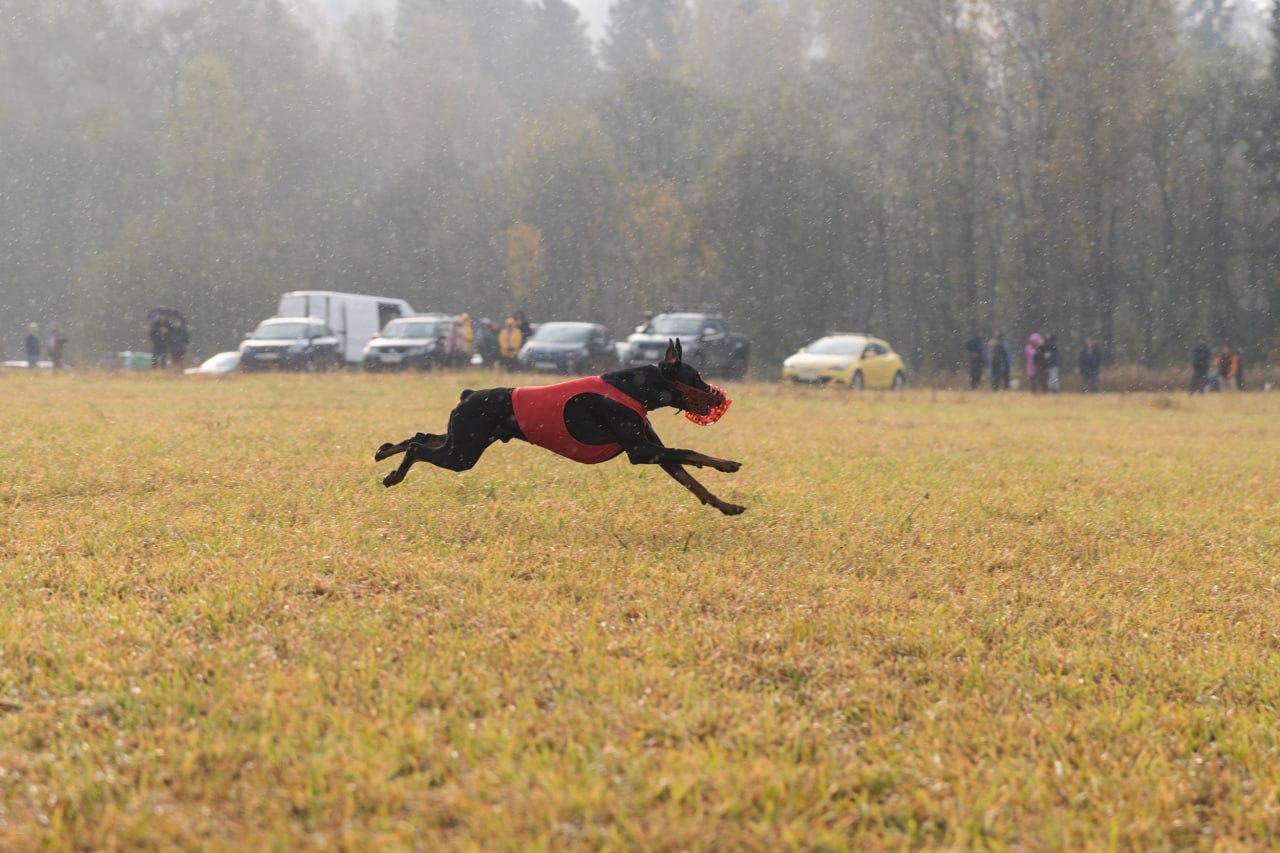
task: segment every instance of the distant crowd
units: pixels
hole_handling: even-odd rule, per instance
[[[1244,390],[1244,363],[1239,349],[1224,343],[1211,350],[1206,341],[1200,341],[1192,351],[1192,374],[1189,390],[1192,394],[1210,391]]]
[[[470,363],[472,357],[478,355],[485,365],[500,365],[514,370],[517,366],[517,357],[524,344],[534,332],[523,310],[513,311],[500,325],[486,316],[474,321],[468,313],[462,313],[443,342],[445,351],[449,356],[449,361],[456,364]]]
[[[157,307],[148,314],[148,335],[152,349],[152,368],[157,369],[173,367],[179,370],[183,369],[190,341],[190,335],[185,318],[182,313],[174,309]]]
[[[1015,354],[1002,331],[989,339],[976,330],[964,344],[970,388],[976,390],[988,376],[993,391],[1009,390],[1017,385],[1012,380]],[[1191,393],[1228,390],[1244,390],[1244,366],[1241,350],[1225,342],[1212,349],[1202,340],[1192,351]],[[1061,389],[1061,357],[1056,335],[1032,332],[1022,348],[1022,372],[1029,390],[1035,393],[1058,393]],[[1103,349],[1096,339],[1088,336],[1077,357],[1077,368],[1082,381],[1082,391],[1097,394],[1101,389],[1101,375],[1106,360]]]
[[[40,324],[30,323],[24,341],[24,351],[25,359],[29,368],[38,367],[42,354],[46,356],[54,369],[61,369],[64,364],[64,355],[67,338],[62,334],[57,325],[51,325],[47,335],[42,340]]]

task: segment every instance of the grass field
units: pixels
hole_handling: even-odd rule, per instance
[[[418,466],[402,486],[384,491],[371,452],[382,441],[440,427],[460,388],[495,384],[492,376],[249,377],[220,381],[105,376],[0,378],[0,849],[200,846],[802,848],[977,846],[1153,848],[1280,845],[1280,395],[1033,397],[918,392],[862,395],[761,384],[731,386],[734,410],[709,429],[660,413],[653,422],[668,442],[745,462],[740,474],[696,473],[716,494],[749,507],[741,518],[722,518],[653,467],[579,466],[523,444],[498,445],[467,475]]]

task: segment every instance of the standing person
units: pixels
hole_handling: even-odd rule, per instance
[[[1235,378],[1236,390],[1244,391],[1244,359],[1243,350],[1238,347],[1233,347],[1235,358]]]
[[[463,334],[461,317],[451,323],[443,341],[444,363],[449,366],[456,367],[465,363],[465,357],[463,351]]]
[[[498,336],[498,340],[501,362],[509,370],[514,370],[516,366],[516,358],[523,344],[524,337],[518,321],[514,315],[507,318]]]
[[[976,390],[982,379],[986,356],[984,340],[975,328],[972,335],[965,343],[964,347],[967,355],[970,389]]]
[[[512,316],[518,326],[523,340],[528,340],[532,334],[532,328],[525,315],[524,310],[516,310]]]
[[[41,348],[39,333],[39,325],[36,323],[30,323],[28,327],[28,333],[24,341],[24,348],[27,361],[29,368],[36,368],[38,364]]]
[[[52,325],[50,331],[46,345],[49,356],[54,370],[60,370],[63,366],[63,355],[66,342],[66,338],[61,333],[57,325]]]
[[[148,333],[152,348],[152,369],[159,369],[167,366],[167,357],[166,348],[168,337],[168,318],[166,312],[162,309],[153,309],[148,318],[149,322]]]
[[[183,317],[179,315],[173,317],[169,325],[166,338],[166,352],[172,359],[172,363],[179,371],[183,370],[186,353],[191,339]]]
[[[1051,393],[1058,393],[1060,387],[1059,376],[1060,357],[1055,334],[1049,334],[1042,347],[1043,353],[1042,363],[1043,369],[1042,390]]]
[[[1236,378],[1238,367],[1238,357],[1229,344],[1225,344],[1219,347],[1216,363],[1217,385],[1222,390],[1234,390],[1236,386]]]
[[[1100,373],[1103,359],[1101,348],[1093,338],[1088,337],[1079,357],[1079,368],[1084,385],[1084,390],[1088,393],[1098,393],[1100,389]]]
[[[1029,335],[1027,343],[1024,347],[1024,370],[1028,383],[1029,388],[1033,393],[1037,391],[1037,362],[1036,358],[1044,339],[1039,333],[1034,332]]]
[[[460,317],[461,332],[462,338],[462,348],[465,360],[468,364],[475,351],[475,332],[472,320],[468,312],[463,312]]]
[[[489,318],[481,318],[476,331],[475,346],[484,364],[491,367],[496,366],[500,356],[497,340],[497,327]]]
[[[1212,357],[1208,343],[1201,339],[1192,350],[1192,375],[1189,393],[1203,393],[1206,388]]]
[[[1010,389],[1010,381],[1012,361],[1012,354],[1006,341],[1004,333],[999,332],[990,348],[991,354],[991,374],[993,391],[1006,390]]]

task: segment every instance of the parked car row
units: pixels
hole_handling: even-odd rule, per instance
[[[423,369],[482,362],[478,352],[473,354],[471,336],[463,333],[465,317],[446,313],[418,314],[402,299],[323,291],[295,291],[281,296],[276,317],[264,321],[243,341],[238,351],[218,354],[187,373],[223,373],[235,370],[290,369],[314,371],[357,365],[369,371]],[[600,373],[617,367],[658,362],[672,338],[681,341],[685,359],[705,375],[738,378],[746,374],[752,349],[746,337],[731,333],[723,316],[711,310],[654,313],[622,342],[614,342],[606,326],[585,322],[547,322],[537,326],[521,347],[515,361],[522,369],[570,374]],[[862,334],[833,334],[817,339],[783,361],[783,378],[799,383],[842,384],[852,389],[881,388],[897,390],[906,386],[907,372],[902,359],[885,340]]]

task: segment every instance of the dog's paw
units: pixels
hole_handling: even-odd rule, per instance
[[[739,515],[745,512],[745,507],[738,505],[726,503],[720,503],[717,507],[722,513],[728,516],[734,516]]]
[[[398,469],[389,473],[383,480],[384,487],[391,487],[396,485],[404,479],[405,475]]]
[[[391,455],[388,451],[395,446],[389,442],[381,445],[375,453],[374,456],[374,461],[381,461]]]
[[[736,473],[741,467],[741,463],[734,461],[727,461],[727,460],[716,466],[719,471],[726,473]]]

